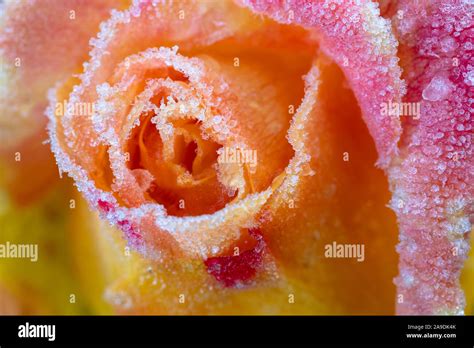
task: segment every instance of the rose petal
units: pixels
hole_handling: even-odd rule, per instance
[[[379,163],[382,167],[386,167],[393,156],[397,154],[397,144],[401,131],[399,119],[395,117],[388,117],[382,113],[382,106],[390,102],[399,102],[404,92],[404,86],[400,78],[401,73],[396,54],[397,42],[393,36],[388,22],[380,17],[377,5],[370,1],[344,1],[334,0],[326,1],[286,0],[270,0],[266,1],[252,0],[241,0],[242,3],[256,11],[270,16],[281,23],[296,24],[315,30],[322,51],[330,57],[343,69],[363,111],[363,117],[376,144],[379,154]]]
[[[432,1],[428,2],[396,1],[392,11],[394,27],[401,44],[400,49],[401,62],[408,85],[408,93],[403,101],[419,106],[419,114],[404,118],[400,157],[388,171],[393,193],[391,206],[397,212],[400,229],[400,242],[398,246],[400,257],[400,273],[396,281],[399,299],[397,309],[399,314],[462,314],[466,303],[459,282],[460,272],[469,250],[469,233],[472,229],[473,183],[472,122],[471,117],[473,90],[471,77],[473,72],[471,57],[473,30],[472,13],[473,5],[465,1]]]
[[[6,85],[6,93],[0,93],[1,118],[3,146],[12,146],[45,125],[43,113],[47,90],[59,81],[69,77],[71,73],[80,71],[82,63],[87,57],[89,39],[97,32],[100,22],[108,17],[110,10],[115,6],[120,6],[120,2],[113,0],[93,0],[89,1],[73,0],[58,1],[54,0],[37,0],[33,1],[9,1],[4,4],[0,38],[0,53],[3,65],[2,70]],[[43,104],[43,109],[37,110],[37,104]]]
[[[384,173],[372,166],[377,155],[371,138],[360,116],[360,112],[353,94],[346,86],[346,81],[338,67],[327,58],[321,58],[316,66],[320,72],[317,92],[313,96],[316,107],[309,115],[304,131],[307,135],[305,140],[299,142],[311,156],[309,164],[315,175],[298,178],[293,194],[288,197],[276,195],[270,199],[283,202],[272,213],[273,219],[261,225],[261,230],[284,278],[291,284],[298,284],[302,287],[293,292],[295,299],[312,295],[318,303],[316,307],[319,314],[393,314],[395,291],[392,280],[396,273],[396,254],[394,248],[396,241],[396,222],[392,212],[384,206],[390,197]],[[326,256],[326,249],[334,244],[364,247],[364,257],[357,261],[356,257],[331,258]]]
[[[58,1],[52,0],[36,0],[34,1],[11,1],[1,4],[2,16],[0,20],[0,83],[1,87],[0,96],[0,157],[6,162],[7,185],[12,196],[18,203],[26,204],[38,197],[57,181],[57,172],[49,148],[43,144],[47,136],[44,131],[47,120],[43,112],[47,106],[47,90],[73,73],[82,71],[82,63],[87,57],[89,39],[98,31],[100,22],[108,17],[110,10],[115,6],[119,6],[127,1],[103,0],[93,0],[89,1],[73,0]],[[35,170],[37,174],[31,179],[31,170]],[[17,161],[20,153],[21,160]]]

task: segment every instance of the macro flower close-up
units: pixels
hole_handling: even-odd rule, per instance
[[[474,315],[474,255],[470,236],[474,219],[472,116],[474,92],[474,48],[473,1],[465,0],[0,0],[0,314],[16,315],[111,314],[134,315]]]

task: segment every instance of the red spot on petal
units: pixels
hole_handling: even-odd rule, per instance
[[[101,210],[107,213],[113,210],[114,208],[113,204],[109,202],[101,200],[98,200],[98,205]]]
[[[259,230],[253,229],[248,232],[258,243],[251,249],[234,256],[227,256],[211,257],[204,261],[208,272],[216,278],[221,283],[226,287],[233,287],[239,284],[244,284],[249,282],[255,275],[262,263],[263,259],[263,254],[265,243]]]
[[[135,246],[139,245],[142,241],[142,235],[136,231],[136,230],[129,220],[122,220],[117,222],[118,225],[125,234],[130,243]]]

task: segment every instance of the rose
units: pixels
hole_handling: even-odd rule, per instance
[[[92,52],[92,59],[81,78],[82,82],[68,99],[71,104],[94,103],[96,112],[92,115],[54,115],[52,106],[50,112],[53,147],[60,165],[72,175],[93,206],[101,210],[106,217],[121,227],[132,246],[148,256],[169,260],[173,257],[199,257],[204,259],[209,272],[224,286],[234,286],[251,281],[256,272],[269,267],[274,260],[263,261],[261,239],[257,245],[232,259],[234,250],[242,239],[252,240],[246,233],[255,233],[252,228],[259,228],[276,253],[280,247],[271,238],[290,229],[279,222],[279,214],[292,216],[285,208],[295,204],[314,209],[314,197],[305,202],[303,193],[316,187],[310,179],[303,181],[312,170],[307,161],[318,151],[308,141],[308,133],[324,139],[311,125],[317,123],[318,114],[314,110],[317,99],[317,68],[309,69],[316,50],[305,32],[297,27],[285,27],[252,19],[249,13],[228,2],[224,8],[186,2],[157,9],[146,3],[135,5],[130,11],[118,14],[105,24]],[[191,186],[180,212],[182,186],[189,185],[189,169],[185,171],[187,158],[176,164],[170,151],[179,137],[189,138],[180,146],[186,150],[195,141],[198,155],[194,161],[210,156],[218,148],[256,150],[260,161],[254,175],[244,167],[226,164],[215,158],[200,171],[212,173],[225,190],[193,188],[197,179],[191,178]],[[278,59],[283,67],[285,56],[292,56],[292,75],[279,66],[280,82],[274,77],[272,81],[265,80],[266,67],[258,64],[264,54],[271,50],[279,52],[270,59]],[[384,74],[374,75],[373,83],[388,91],[384,99],[396,94],[400,84],[395,66]],[[298,98],[290,99],[285,83],[297,86],[300,79],[306,73],[306,94],[300,106]],[[158,187],[156,191],[167,191],[179,197],[173,203],[147,198],[152,180]],[[369,94],[364,102],[370,119],[381,99],[378,92]],[[150,141],[142,146],[130,143],[134,127],[139,138],[148,132]],[[287,245],[280,260],[289,263],[299,252]],[[172,48],[159,48],[163,43],[149,33],[161,33],[164,40],[180,47],[180,53]],[[362,46],[371,47],[370,33],[358,31],[351,35],[360,38]],[[379,118],[370,123],[385,129],[392,127],[393,120]],[[87,129],[98,143],[83,142],[84,134],[75,129]],[[394,54],[394,49],[381,52],[381,66]],[[194,124],[171,124],[188,119],[201,122],[199,128]],[[53,106],[68,95],[59,89],[59,96],[49,104]],[[136,162],[137,152],[140,156],[140,167],[129,168],[127,162]],[[308,238],[308,227],[297,234],[302,241]],[[99,160],[106,150],[98,151],[98,145],[107,148],[108,160]],[[390,154],[391,148],[380,142],[381,151]],[[241,53],[250,48],[257,59]],[[367,85],[358,83],[362,93],[367,93]],[[216,197],[228,204],[224,207],[216,204]],[[162,146],[155,150],[152,145],[161,139]],[[164,21],[156,21],[155,11],[159,12]],[[343,49],[349,55],[351,47],[347,44]],[[232,40],[232,48],[227,47],[225,40]],[[144,81],[142,76],[148,73],[150,81]],[[95,173],[91,181],[85,181],[91,173]],[[203,192],[215,193],[209,199]],[[217,27],[222,22],[234,25]],[[194,211],[199,216],[185,216]],[[274,30],[282,33],[275,39]],[[239,128],[228,130],[221,125]],[[277,226],[267,221],[273,218]],[[335,49],[328,46],[328,54]],[[228,55],[219,56],[218,50]],[[147,104],[154,99],[155,106]],[[179,114],[182,106],[186,113]],[[192,161],[187,166],[194,169]]]
[[[239,238],[241,229],[256,226],[258,214],[273,192],[287,190],[292,173],[303,173],[308,157],[303,148],[291,148],[297,137],[303,140],[302,131],[314,104],[315,71],[310,72],[307,79],[308,100],[303,101],[302,110],[296,113],[295,122],[289,132],[289,144],[285,139],[291,116],[287,111],[290,104],[298,102],[298,96],[283,92],[284,83],[298,83],[282,68],[280,82],[270,80],[257,59],[243,54],[240,58],[230,54],[219,59],[219,43],[225,40],[241,41],[248,35],[235,23],[234,32],[229,33],[230,27],[220,28],[219,22],[229,22],[227,16],[234,11],[233,17],[244,16],[245,12],[229,2],[209,9],[201,3],[186,2],[173,6],[153,6],[149,3],[139,3],[127,12],[117,13],[105,24],[92,52],[93,57],[81,78],[82,82],[68,97],[69,104],[94,104],[95,112],[87,116],[68,112],[58,115],[50,108],[52,146],[61,168],[73,177],[92,205],[102,210],[109,219],[123,228],[129,241],[150,256],[169,249],[173,252],[206,257],[217,254]],[[303,47],[304,37],[298,42],[285,40],[272,44],[259,22],[251,23],[250,17],[245,24],[256,27],[251,49],[265,44],[274,50],[280,45],[290,45],[301,52],[292,67],[300,71],[312,62],[301,58],[305,55],[309,57],[315,46]],[[251,173],[246,163],[226,163],[220,159],[224,149],[258,152],[260,162],[255,173]],[[162,33],[163,41],[180,45],[184,52],[199,50],[199,46],[215,45],[216,54],[205,51],[194,53],[197,57],[189,58],[177,52],[177,48],[149,48],[163,44],[149,33]],[[54,106],[69,94],[59,90],[50,105]],[[143,26],[146,30],[127,33],[137,26]],[[297,30],[290,29],[285,34],[294,38]],[[256,103],[265,100],[267,107],[257,108]],[[154,21],[158,10],[163,17],[163,21]],[[277,97],[281,103],[273,102],[270,97]],[[235,63],[242,58],[242,67]]]
[[[277,203],[292,194],[300,177],[311,173],[308,163],[310,155],[305,147],[306,129],[315,105],[318,72],[316,68],[308,69],[315,51],[314,45],[301,29],[281,26],[252,18],[248,11],[239,8],[230,2],[210,6],[203,2],[187,2],[162,5],[152,2],[137,2],[128,11],[116,13],[103,25],[88,62],[78,84],[67,83],[65,88],[60,87],[51,97],[49,113],[52,146],[61,169],[71,175],[92,205],[101,210],[107,218],[122,228],[130,242],[149,256],[167,251],[203,257],[216,256],[240,238],[242,229],[256,227],[263,210],[271,210],[270,199]],[[306,73],[305,98],[293,117],[290,129],[286,129],[291,119],[287,108],[298,103],[298,97],[287,92],[285,84],[297,83],[284,68],[280,69],[281,81],[270,81],[261,61],[268,50],[279,50],[281,64],[286,64],[284,55],[293,54],[292,69]],[[238,152],[257,151],[260,161],[255,173],[251,173],[247,164],[224,163],[220,158],[227,147]],[[88,116],[68,111],[63,114],[54,114],[53,106],[69,96],[68,104],[93,104],[96,111]],[[395,93],[400,83],[390,70],[373,78],[375,83],[395,81],[392,88],[382,87],[389,94]],[[370,121],[386,129],[392,128],[387,118]],[[269,34],[271,29],[281,31],[281,36],[271,39]],[[394,51],[381,52],[381,58],[389,60]],[[381,151],[390,154],[391,148],[380,141]],[[370,119],[373,107],[370,94],[367,104]],[[366,36],[360,45],[371,46]],[[371,34],[355,32],[356,37]],[[252,55],[246,55],[245,49],[252,50]],[[171,44],[173,48],[159,47]],[[270,100],[275,97],[281,104]],[[233,50],[227,46],[231,40]],[[177,46],[185,53],[180,55]]]
[[[130,244],[149,258],[169,261],[173,258],[204,259],[209,273],[226,286],[246,284],[259,272],[276,262],[288,285],[303,280],[309,284],[298,291],[311,295],[334,265],[328,260],[323,261],[318,279],[307,281],[318,268],[314,264],[321,252],[313,239],[315,228],[323,231],[323,241],[329,241],[329,230],[340,231],[340,236],[350,236],[347,227],[334,225],[314,218],[328,216],[333,221],[340,219],[351,225],[352,237],[363,236],[387,214],[374,218],[363,208],[350,205],[339,215],[336,207],[351,194],[342,187],[357,183],[331,157],[358,153],[368,141],[345,142],[328,133],[342,135],[346,126],[331,123],[328,116],[332,111],[342,119],[348,110],[358,113],[351,95],[343,90],[340,76],[334,66],[317,57],[316,47],[340,65],[357,99],[380,156],[378,164],[387,170],[396,192],[406,186],[400,178],[398,149],[397,144],[402,128],[398,117],[385,117],[380,111],[381,103],[400,103],[404,91],[395,51],[396,41],[387,22],[381,18],[372,2],[250,2],[243,4],[293,26],[284,26],[267,19],[256,18],[248,11],[228,2],[179,2],[163,4],[149,1],[137,1],[127,10],[115,13],[102,26],[98,38],[92,41],[91,59],[80,76],[61,83],[50,95],[50,136],[60,169],[70,174],[91,205],[101,211],[103,216],[122,229]],[[437,303],[424,303],[414,291],[405,293],[404,311],[430,312],[437,310]],[[224,158],[229,148],[233,154],[257,153],[257,167]],[[383,183],[376,172],[364,167],[364,177],[374,179],[377,194],[368,197],[383,201]],[[390,235],[363,239],[367,245],[390,244]],[[340,270],[332,286],[356,282]],[[245,252],[234,257],[227,254],[245,241],[251,245]],[[357,312],[357,306],[340,294],[339,305]],[[393,266],[393,255],[384,255],[380,245],[376,255]],[[446,303],[456,302],[461,297],[450,298],[450,284],[442,295]],[[341,97],[343,109],[331,110],[335,94]],[[360,273],[373,275],[374,259]],[[389,282],[382,281],[387,298],[392,297]],[[350,222],[353,216],[364,220],[360,228]],[[354,202],[363,202],[364,193],[359,192]],[[304,93],[299,79],[305,75]],[[401,222],[407,225],[415,220],[411,217]],[[69,107],[57,108],[65,99]],[[301,87],[289,92],[288,85]],[[392,223],[379,224],[390,230]],[[364,137],[360,129],[354,137]]]

